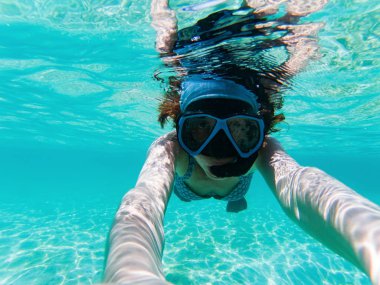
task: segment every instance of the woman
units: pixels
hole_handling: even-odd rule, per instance
[[[105,273],[105,281],[117,284],[167,284],[163,275],[161,259],[163,250],[163,218],[173,187],[176,194],[185,201],[211,197],[228,200],[227,210],[237,212],[246,208],[245,196],[255,168],[259,170],[287,215],[308,233],[364,271],[375,285],[380,285],[380,208],[317,168],[302,167],[285,152],[277,141],[268,136],[282,116],[274,114],[276,103],[268,99],[268,95],[275,94],[278,86],[305,63],[294,57],[295,54],[310,55],[310,51],[299,51],[293,48],[298,45],[287,44],[287,48],[293,51],[293,56],[268,76],[245,72],[245,67],[230,65],[219,69],[212,66],[210,73],[205,70],[189,71],[190,64],[171,54],[181,40],[175,36],[176,25],[172,11],[168,9],[167,2],[158,0],[152,3],[153,18],[171,16],[171,24],[166,22],[164,30],[159,31],[157,45],[162,54],[170,56],[165,58],[166,63],[177,67],[181,79],[173,81],[166,100],[161,104],[160,122],[170,116],[174,121],[177,130],[157,139],[152,145],[135,187],[124,196],[109,237],[110,248]],[[289,12],[283,19],[293,21],[296,16]],[[277,78],[279,71],[285,71],[285,76]],[[295,43],[285,38],[281,43]]]
[[[174,181],[174,192],[183,201],[199,200],[212,197],[223,200],[228,201],[227,211],[239,212],[248,206],[244,197],[247,192],[252,178],[253,165],[264,140],[264,133],[267,133],[273,118],[268,116],[266,124],[263,114],[264,109],[259,104],[255,94],[232,81],[217,77],[196,75],[187,77],[181,88],[180,113],[175,114],[171,113],[176,123],[178,148],[179,152],[176,158],[176,173]],[[161,113],[161,119],[168,115]],[[175,100],[171,105],[176,105]]]

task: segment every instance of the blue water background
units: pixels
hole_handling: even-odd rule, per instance
[[[60,1],[0,1],[0,215],[0,284],[93,284],[101,281],[106,236],[121,197],[134,185],[149,146],[154,139],[171,128],[161,130],[156,121],[156,110],[162,91],[160,84],[152,80],[152,74],[161,66],[154,49],[154,32],[150,26],[149,1]],[[321,57],[294,80],[293,89],[286,92],[284,110],[287,120],[277,137],[288,151],[301,164],[319,167],[379,205],[378,181],[380,151],[379,42],[378,5],[368,1],[332,1],[322,10],[308,19],[326,23],[320,35]],[[368,279],[354,267],[307,236],[284,215],[261,177],[257,174],[251,187],[248,210],[239,214],[225,213],[225,203],[211,200],[184,204],[173,196],[166,215],[166,243],[163,268],[169,280],[176,284],[369,284]],[[191,25],[197,19],[217,9],[238,7],[239,1],[228,1],[224,4],[195,13],[181,12],[180,8],[195,1],[183,1],[172,4],[177,8],[181,26]]]

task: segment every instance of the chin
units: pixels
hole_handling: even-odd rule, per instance
[[[247,173],[251,168],[257,158],[258,154],[259,153],[256,153],[251,156],[247,158],[243,158],[239,157],[236,161],[232,163],[228,163],[223,165],[211,166],[209,168],[210,173],[216,177],[221,178],[232,177],[236,177],[241,176]]]

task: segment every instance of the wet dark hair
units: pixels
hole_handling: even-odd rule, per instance
[[[261,106],[259,111],[263,118],[265,127],[264,132],[266,134],[278,131],[276,124],[284,120],[285,118],[283,114],[274,114],[282,107],[283,101],[282,97],[278,95],[279,90],[277,90],[279,85],[276,81],[272,74],[260,74],[259,72],[243,67],[237,66],[233,64],[227,64],[223,66],[223,70],[215,70],[209,74],[215,75],[234,82],[243,86],[258,96],[258,102]],[[176,126],[181,112],[179,102],[180,98],[181,84],[184,78],[172,76],[169,78],[168,87],[165,92],[163,99],[159,106],[159,113],[158,120],[163,128],[169,118],[173,121],[174,128]],[[264,88],[264,82],[266,83]]]

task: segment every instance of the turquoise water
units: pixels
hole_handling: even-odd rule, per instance
[[[94,284],[101,281],[106,236],[121,197],[134,185],[149,145],[157,137],[170,129],[161,130],[156,121],[156,108],[163,91],[151,75],[161,67],[153,46],[155,34],[150,25],[148,1],[60,1],[19,1],[0,1],[0,257],[0,284]],[[286,92],[284,108],[287,123],[276,136],[284,146],[301,164],[319,167],[376,203],[380,204],[377,179],[380,159],[380,138],[379,55],[380,49],[379,6],[372,1],[331,1],[325,9],[307,18],[326,24],[319,36],[320,59],[311,63],[306,70],[295,78],[293,88]],[[215,200],[183,203],[173,196],[167,211],[165,227],[166,239],[164,258],[164,270],[168,280],[176,284],[370,284],[367,277],[350,264],[306,235],[284,215],[261,177],[256,175],[248,196],[248,210],[238,214],[225,213],[225,202]],[[197,19],[217,9],[238,7],[239,1],[228,1],[219,6],[192,13],[179,9],[195,1],[178,1],[172,5],[177,9],[181,28],[190,25]]]

